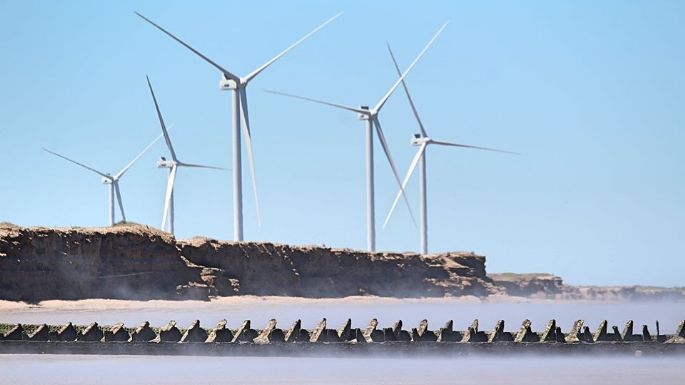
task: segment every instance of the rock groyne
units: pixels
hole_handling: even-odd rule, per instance
[[[226,320],[220,321],[214,328],[204,329],[197,320],[185,328],[172,321],[161,327],[153,327],[147,321],[134,328],[128,328],[121,324],[104,326],[93,323],[87,326],[63,325],[42,325],[0,324],[0,354],[35,353],[62,354],[125,354],[148,355],[278,355],[287,356],[310,355],[358,355],[379,354],[388,355],[502,354],[506,355],[527,353],[548,354],[600,353],[605,354],[657,355],[672,354],[685,355],[685,321],[680,322],[674,335],[652,334],[645,324],[640,331],[635,330],[633,321],[628,321],[621,332],[616,325],[608,331],[608,321],[602,321],[593,333],[581,320],[576,321],[567,333],[553,319],[540,331],[533,331],[530,320],[524,320],[517,330],[505,331],[504,321],[498,321],[493,330],[479,330],[478,319],[465,329],[458,330],[450,320],[437,329],[430,329],[427,319],[415,327],[405,328],[401,320],[388,327],[380,327],[377,319],[373,319],[363,328],[355,327],[350,318],[338,328],[329,328],[325,318],[312,329],[304,329],[300,320],[296,320],[288,329],[278,329],[276,320],[272,319],[261,329],[253,329],[250,321],[246,320],[230,329]]]

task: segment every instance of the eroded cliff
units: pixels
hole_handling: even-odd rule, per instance
[[[393,253],[372,253],[312,246],[301,247],[268,243],[240,242],[224,242],[203,238],[179,241],[169,234],[146,226],[122,225],[109,228],[25,228],[3,223],[0,227],[0,299],[36,302],[48,299],[112,298],[121,299],[205,299],[210,296],[247,295],[279,295],[313,297],[336,297],[363,294],[398,297],[464,295],[484,296],[499,291],[490,282],[485,273],[485,258],[471,253],[450,253],[427,256]]]

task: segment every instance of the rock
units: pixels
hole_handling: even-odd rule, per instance
[[[277,322],[275,319],[271,319],[260,332],[256,338],[254,340],[255,343],[264,344],[271,342],[269,338],[271,333],[276,329]]]
[[[634,341],[633,342],[643,341],[642,335],[638,335],[634,334],[633,327],[634,329],[634,324],[633,320],[628,320],[630,321],[627,321],[623,331],[622,340],[628,342]]]
[[[566,337],[562,331],[560,327],[557,326],[555,332],[555,342],[560,343],[566,343]]]
[[[323,319],[312,332],[310,336],[310,342],[326,342],[326,318],[323,318]]]
[[[382,333],[376,333],[376,330],[378,323],[377,319],[373,318],[370,322],[363,334],[366,342],[382,342],[382,341],[384,337]]]
[[[393,329],[393,333],[395,334],[397,341],[406,342],[410,342],[411,340],[411,334],[407,331],[402,329],[403,325],[403,324],[402,320],[399,320],[394,324]]]
[[[581,342],[590,343],[591,343],[595,342],[592,334],[588,326],[584,326],[583,331],[580,336],[579,338]]]
[[[7,332],[3,335],[3,340],[10,341],[16,341],[26,339],[26,336],[24,332],[23,326],[21,324],[17,324],[14,326]]]
[[[511,333],[504,331],[505,324],[505,320],[498,320],[493,331],[489,336],[487,342],[511,342],[515,340]],[[477,324],[476,327],[477,329]]]
[[[86,341],[91,342],[100,341],[104,338],[104,333],[98,325],[97,322],[93,322],[88,326],[78,335],[77,340],[80,341]]]
[[[456,342],[461,341],[463,337],[462,333],[453,330],[453,321],[449,319],[442,328],[440,328],[437,334],[437,342]]]
[[[648,327],[647,325],[643,325],[642,332],[643,341],[648,342],[648,341],[652,341],[652,337],[648,329]]]
[[[78,336],[78,332],[70,321],[69,323],[63,326],[57,331],[55,340],[60,341],[75,341]]]
[[[428,321],[425,319],[420,322],[418,329],[417,328],[412,329],[412,340],[415,342],[433,342],[437,341],[437,337],[434,332],[428,330]]]
[[[29,335],[28,334],[28,339],[31,341],[47,341],[50,339],[50,335],[49,328],[46,324],[42,324],[37,328]]]
[[[285,342],[290,342],[288,343],[299,341],[300,334],[301,328],[301,320],[297,319],[293,324],[290,329],[286,332],[285,337],[284,335]],[[307,341],[309,341],[309,337],[307,337],[306,340],[301,340],[302,342]]]
[[[541,335],[539,339],[542,342],[556,342],[556,328],[557,330],[556,321],[553,319],[548,322],[548,323],[546,327]]]
[[[467,329],[462,339],[462,342],[467,342],[474,343],[487,342],[489,337],[486,333],[478,330],[479,324],[478,319],[475,319],[472,323]]]
[[[348,319],[345,323],[338,331],[338,339],[341,341],[345,342],[349,341],[353,339],[351,324],[351,319]]]
[[[520,343],[524,343],[539,342],[541,338],[535,333],[531,329],[531,321],[527,319],[522,322],[522,324],[520,328],[514,339],[514,342]]]
[[[158,337],[155,332],[150,326],[149,322],[145,321],[131,333],[130,342],[148,342],[153,340]]]
[[[183,335],[180,331],[176,326],[176,322],[171,319],[165,326],[160,329],[158,337],[158,342],[179,342]]]
[[[603,320],[600,324],[597,329],[593,335],[593,341],[596,342],[608,342],[613,341],[613,336],[609,336],[607,332],[607,326],[608,324],[606,320]]]
[[[200,320],[195,320],[191,325],[191,327],[186,330],[181,338],[180,342],[189,342],[198,343],[207,341],[208,337],[208,333],[200,327]],[[216,338],[216,334],[211,342],[215,342]]]
[[[250,320],[245,320],[239,328],[235,333],[232,341],[233,343],[246,342],[252,342],[257,337],[257,333],[255,330],[251,329]]]
[[[125,329],[123,324],[117,324],[112,326],[104,331],[104,341],[111,342],[124,342],[129,341],[130,337],[129,332]]]
[[[221,320],[217,325],[209,334],[205,342],[212,343],[228,343],[233,341],[234,337],[232,331],[226,327],[227,323],[227,320]]]
[[[575,321],[571,329],[571,330],[565,338],[565,341],[570,343],[581,342],[584,321],[582,320],[579,320]]]

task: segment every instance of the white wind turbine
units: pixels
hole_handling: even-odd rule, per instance
[[[326,105],[358,113],[360,119],[366,121],[366,142],[365,146],[366,154],[366,174],[367,226],[367,250],[371,252],[375,251],[375,243],[376,239],[375,228],[375,201],[374,170],[373,147],[373,134],[374,126],[379,139],[394,176],[400,188],[400,195],[404,195],[404,193],[401,181],[384,136],[379,120],[378,115],[389,98],[404,79],[428,49],[442,32],[448,23],[444,23],[425,46],[406,70],[400,74],[400,78],[395,83],[376,105],[371,108],[367,106],[362,106],[358,108],[291,94],[280,92],[267,90],[267,92],[299,99]],[[404,198],[411,215],[411,210],[406,195]]]
[[[169,134],[162,115],[154,92],[150,82],[149,77],[146,76],[149,88],[155,107],[165,141],[167,147],[172,159],[168,160],[163,157],[157,162],[157,167],[169,169],[167,184],[164,201],[164,209],[161,229],[174,235],[174,197],[173,190],[178,167],[204,168],[209,169],[226,170],[225,168],[181,162],[177,157],[176,153],[172,145]]]
[[[427,243],[427,205],[426,182],[426,150],[429,145],[436,145],[466,148],[512,154],[518,154],[513,152],[483,147],[474,146],[435,140],[429,137],[419,116],[416,108],[405,81],[389,44],[388,43],[387,47],[394,64],[396,70],[400,77],[402,85],[420,129],[420,133],[413,136],[411,144],[419,147],[414,157],[411,162],[400,189],[385,220],[383,227],[385,227],[389,221],[400,198],[403,194],[409,180],[417,166],[420,162],[419,173],[420,224],[419,228],[420,240],[420,250],[421,254],[427,254],[428,250]]]
[[[160,139],[162,135],[160,135],[148,145],[119,172],[114,175],[102,172],[52,151],[45,148],[43,150],[93,172],[101,176],[102,178],[102,183],[109,185],[109,225],[113,226],[115,222],[115,199],[118,204],[123,222],[127,222],[126,221],[119,185],[119,182],[122,177],[139,158],[153,145]]]
[[[248,83],[268,67],[298,45],[324,27],[342,14],[342,12],[329,19],[285,49],[280,53],[244,77],[240,77],[227,70],[168,31],[136,11],[138,16],[166,34],[216,68],[221,72],[220,89],[233,91],[232,118],[232,151],[233,189],[233,237],[235,241],[243,241],[242,191],[241,138],[241,114],[243,120],[242,133],[245,137],[256,209],[257,224],[261,226],[261,218],[257,191],[253,149],[250,128],[246,90]]]

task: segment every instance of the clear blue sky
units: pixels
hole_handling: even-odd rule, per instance
[[[576,284],[640,284],[685,285],[685,42],[685,1],[501,1],[475,2],[319,1],[262,2],[4,1],[0,5],[0,218],[23,225],[96,226],[107,224],[107,190],[98,177],[41,151],[43,145],[103,170],[116,172],[160,131],[144,78],[149,73],[168,123],[176,125],[171,135],[181,160],[230,167],[230,94],[218,90],[218,72],[133,14],[136,10],[160,23],[233,72],[243,76],[339,10],[343,16],[261,74],[248,88],[264,226],[257,228],[250,190],[245,190],[245,239],[360,248],[365,246],[363,128],[353,114],[264,93],[269,88],[355,105],[375,103],[397,78],[383,44],[390,40],[402,65],[406,66],[443,21],[452,22],[407,80],[429,133],[435,138],[519,151],[521,156],[434,147],[428,156],[429,242],[430,251],[471,250],[488,256],[488,271],[553,272]],[[176,234],[182,238],[198,235],[227,239],[231,237],[230,172],[181,169],[176,183]],[[167,153],[161,141],[121,181],[123,200],[130,220],[155,226],[161,222],[165,172],[154,167],[155,159]],[[402,92],[395,93],[380,116],[394,156],[403,174],[415,150],[408,141],[417,128]],[[418,234],[402,206],[388,228],[377,230],[380,250],[417,250]],[[377,146],[377,217],[381,223],[397,189]],[[418,213],[416,178],[407,190]]]

